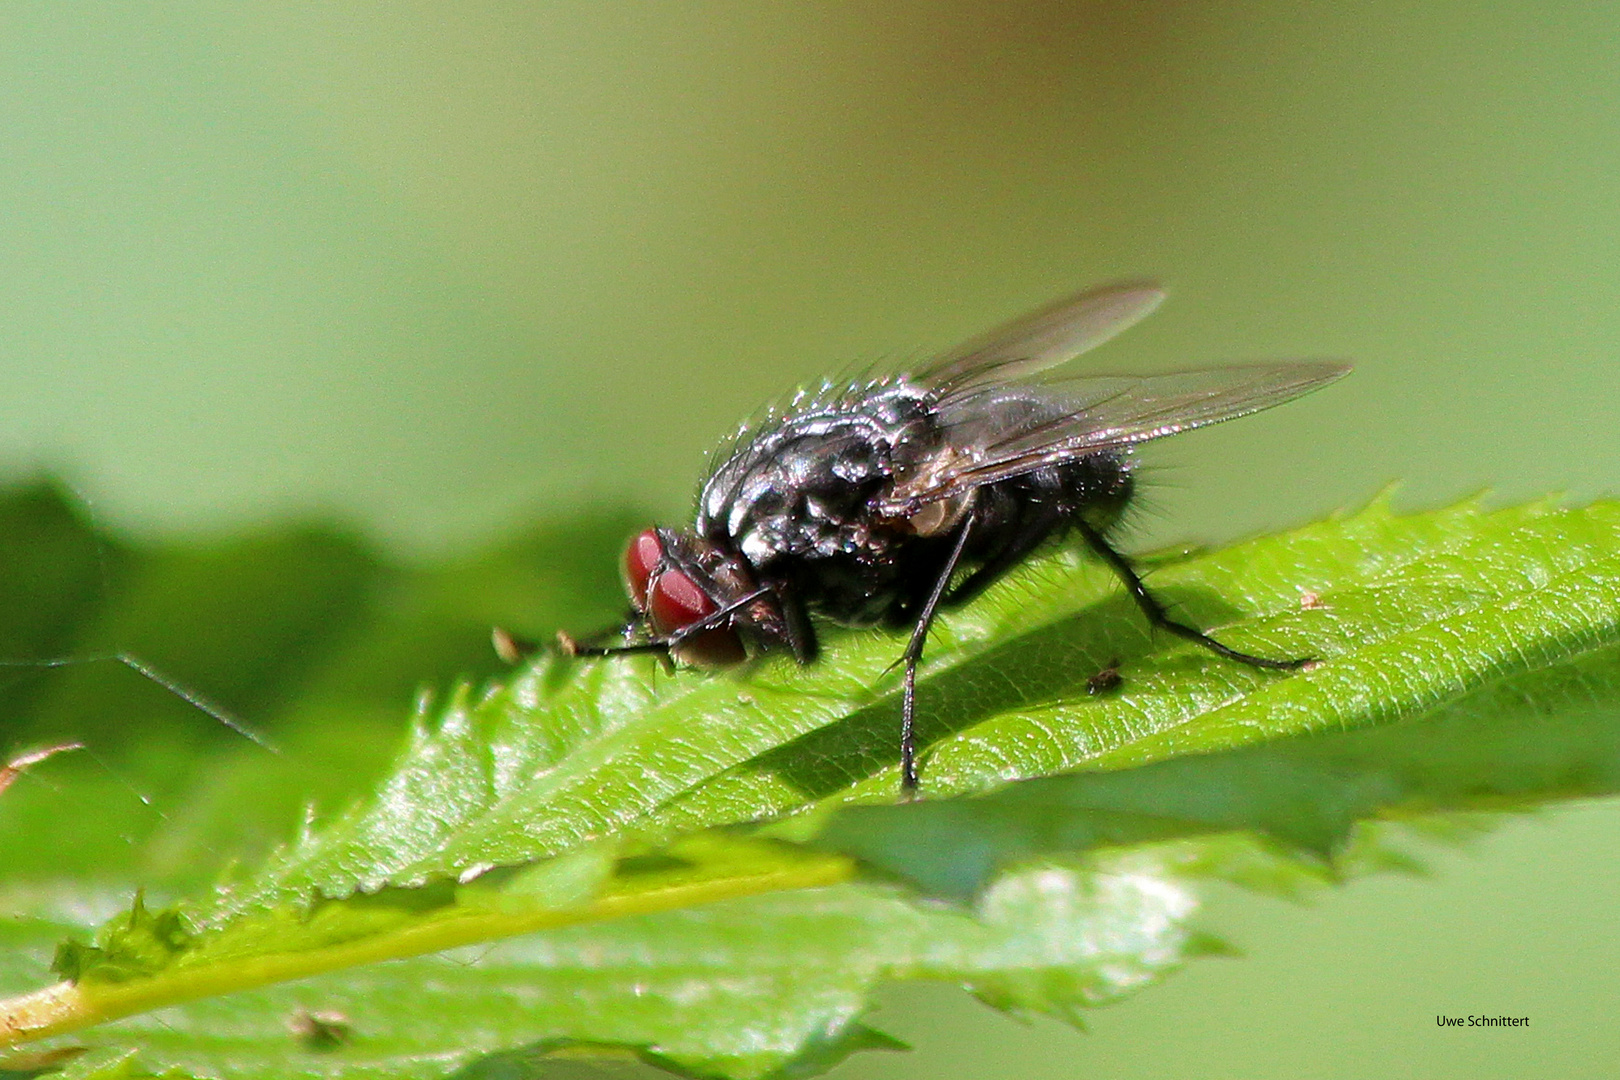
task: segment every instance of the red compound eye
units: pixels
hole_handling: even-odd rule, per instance
[[[652,581],[647,597],[648,611],[653,628],[657,633],[666,635],[690,624],[717,610],[715,603],[684,573],[678,570],[666,570]]]
[[[643,611],[647,609],[648,582],[654,569],[663,556],[663,549],[656,530],[648,529],[639,534],[628,543],[624,558],[624,571],[627,589],[637,609]]]
[[[634,537],[626,547],[623,564],[626,586],[638,610],[646,615],[651,631],[659,637],[667,637],[715,612],[719,605],[698,586],[686,572],[668,567],[659,572],[659,565],[666,562],[666,551],[656,529],[648,529]],[[674,645],[671,652],[679,662],[698,667],[714,668],[734,665],[746,659],[746,650],[738,633],[728,627],[722,626],[697,633]]]

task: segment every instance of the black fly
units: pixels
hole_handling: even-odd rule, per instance
[[[1269,659],[1242,653],[1171,617],[1108,537],[1133,493],[1131,450],[1137,443],[1234,418],[1286,402],[1344,376],[1349,366],[1321,361],[1257,364],[1147,376],[1025,381],[1113,337],[1157,308],[1164,294],[1151,284],[1122,284],[1071,296],[965,344],[916,372],[802,396],[742,436],[705,481],[693,529],[648,528],[629,542],[623,568],[635,612],[622,644],[592,647],[559,636],[565,650],[579,656],[651,651],[695,667],[730,667],[757,653],[786,649],[802,665],[818,656],[815,615],[843,625],[911,628],[905,653],[900,750],[903,791],[916,791],[914,708],[916,671],[935,612],[969,601],[1045,543],[1073,533],[1116,572],[1152,625],[1200,644],[1226,658],[1260,668],[1294,670],[1309,661]]]

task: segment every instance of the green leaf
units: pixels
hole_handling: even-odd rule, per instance
[[[1175,638],[1153,639],[1105,571],[1064,553],[1048,559],[947,621],[935,637],[918,695],[925,793],[932,797],[988,791],[1010,780],[1098,767],[1115,768],[1317,731],[1351,730],[1410,719],[1512,674],[1552,666],[1596,649],[1620,631],[1620,505],[1605,502],[1578,511],[1533,505],[1484,514],[1471,505],[1401,520],[1381,504],[1355,515],[1157,568],[1153,584],[1188,616],[1253,652],[1324,657],[1318,669],[1289,677],[1230,664]],[[848,634],[830,644],[823,664],[802,670],[779,661],[741,678],[661,677],[651,661],[585,665],[546,661],[476,701],[465,691],[450,698],[431,726],[422,714],[411,746],[380,796],[300,840],[206,915],[210,920],[318,892],[330,896],[461,875],[472,867],[516,864],[562,854],[593,838],[628,834],[644,841],[845,802],[891,803],[897,790],[895,643],[890,635]],[[1114,656],[1121,657],[1126,691],[1100,700],[1086,692],[1086,680]],[[1236,622],[1228,604],[1250,614]]]
[[[51,969],[66,980],[77,982],[87,977],[114,982],[122,982],[154,974],[166,968],[174,958],[189,947],[192,937],[182,917],[173,910],[149,911],[139,892],[129,913],[103,925],[97,945],[87,946],[68,940],[59,944]]]
[[[962,897],[982,888],[1000,869],[1037,854],[1241,830],[1256,831],[1325,866],[1347,845],[1357,822],[1443,811],[1521,808],[1539,801],[1620,793],[1620,646],[1606,646],[1565,663],[1503,679],[1400,723],[1288,738],[1222,753],[1188,755],[1121,770],[1092,770],[1008,786],[986,796],[908,806],[854,807],[839,814],[813,840],[815,846],[857,855],[868,864],[904,876],[932,894]]]
[[[789,1069],[831,1066],[844,1052],[890,1043],[858,1022],[870,993],[883,980],[917,978],[961,980],[1004,1007],[1069,1017],[1077,1001],[1111,1001],[1179,963],[1191,936],[1184,919],[1197,905],[1191,893],[1158,877],[1159,863],[1150,853],[1132,853],[1082,868],[1041,867],[1004,878],[984,895],[975,913],[926,904],[893,887],[853,884],[753,897],[506,941],[495,948],[377,965],[130,1019],[105,1034],[141,1048],[145,1059],[200,1074],[285,1075],[305,1068],[343,1077],[385,1068],[393,1075],[439,1076],[486,1053],[561,1037],[652,1050],[663,1064],[697,1075],[761,1076]],[[342,1048],[315,1053],[288,1034],[287,1023],[300,1010],[343,1016],[353,1034]]]
[[[1152,637],[1106,571],[1063,551],[1041,559],[941,625],[931,639],[919,695],[925,802],[896,805],[897,640],[881,633],[830,634],[825,659],[810,669],[775,660],[729,676],[667,675],[650,662],[590,663],[543,659],[506,681],[420,705],[408,745],[376,792],[166,915],[171,951],[108,931],[73,955],[79,982],[14,1001],[0,1015],[38,1035],[200,998],[248,990],[107,1030],[108,1046],[140,1045],[144,1062],[196,1070],[225,1053],[212,1032],[230,1032],[241,1074],[292,1070],[285,1018],[300,1009],[348,1016],[354,1040],[323,1052],[321,1072],[441,1075],[454,1068],[527,1068],[544,1047],[621,1044],[648,1062],[700,1075],[755,1076],[817,1069],[870,1040],[859,1020],[878,981],[931,977],[964,983],[997,1008],[1065,1017],[1148,983],[1212,945],[1191,927],[1198,878],[1213,875],[1274,888],[1403,861],[1369,821],[1614,793],[1620,771],[1620,503],[1575,508],[1541,504],[1487,511],[1473,504],[1402,518],[1383,505],[1221,551],[1151,560],[1151,586],[1189,619],[1246,652],[1321,658],[1311,670],[1281,675],[1227,663],[1178,639]],[[1088,694],[1088,679],[1117,657],[1123,684],[1111,695]],[[492,951],[479,961],[426,955],[479,944]]]

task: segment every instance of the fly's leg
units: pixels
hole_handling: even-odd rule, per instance
[[[556,645],[559,652],[565,657],[584,657],[595,658],[629,654],[652,654],[657,656],[664,671],[672,676],[677,667],[671,652],[672,643],[668,640],[658,640],[623,644],[614,646],[582,646],[564,631],[557,631]]]
[[[664,638],[654,641],[613,646],[582,646],[565,634],[559,633],[558,644],[565,655],[596,657],[625,653],[640,653],[655,652],[668,654],[670,650],[688,638],[725,624],[732,615],[766,596],[772,590],[762,587],[691,623],[682,626]]]
[[[671,642],[663,640],[633,643],[611,646],[593,646],[581,645],[565,633],[558,631],[558,648],[564,655],[572,657],[602,657],[625,654],[638,654],[653,653],[667,656],[671,646]]]
[[[777,587],[775,591],[778,607],[783,619],[783,629],[790,650],[796,661],[803,666],[813,663],[819,655],[819,642],[815,629],[808,616],[803,605],[794,594]]]
[[[902,660],[904,667],[901,737],[901,784],[903,798],[913,798],[919,786],[915,765],[915,689],[916,673],[933,619],[963,552],[974,521],[974,514],[970,510],[961,521],[956,542],[926,602],[921,610]]]
[[[1090,549],[1107,563],[1121,580],[1151,625],[1196,643],[1225,658],[1254,667],[1277,670],[1296,670],[1312,662],[1314,658],[1278,660],[1254,656],[1228,647],[1193,627],[1171,619],[1162,603],[1150,593],[1130,562],[1110,545],[1096,530],[1082,521],[1076,521],[1075,526]]]
[[[978,567],[942,598],[945,605],[953,608],[972,600],[1007,572],[1010,568],[1019,564],[1042,545],[1060,523],[1061,517],[1048,503],[1033,520],[1027,521],[1013,541]]]
[[[542,643],[513,633],[501,626],[493,626],[491,632],[491,643],[494,651],[502,662],[514,666],[542,651],[545,647]],[[568,656],[596,654],[592,647],[581,644],[581,640],[559,630],[556,636],[556,646],[561,653]],[[638,615],[633,609],[627,613],[623,624],[593,633],[585,637],[583,641],[590,642],[618,633],[637,619]]]
[[[573,657],[594,657],[623,653],[668,652],[667,642],[638,643],[613,646],[597,646],[584,644],[564,631],[558,631],[555,640],[557,650],[563,655]],[[541,643],[514,634],[499,625],[491,630],[491,647],[502,662],[514,666],[534,656],[545,648]],[[593,641],[613,633],[623,632],[619,627],[590,635],[584,640]]]

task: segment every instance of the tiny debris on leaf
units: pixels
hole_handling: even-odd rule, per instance
[[[83,748],[81,743],[66,743],[17,755],[0,768],[0,793],[4,792],[26,769],[57,754]]]
[[[344,1013],[334,1010],[312,1011],[299,1007],[287,1018],[286,1025],[291,1035],[300,1042],[305,1049],[315,1052],[327,1052],[338,1048],[350,1041],[353,1035],[352,1023]]]
[[[1120,659],[1114,658],[1100,670],[1088,678],[1086,683],[1087,691],[1090,695],[1097,696],[1103,695],[1118,689],[1124,680],[1119,671]]]

